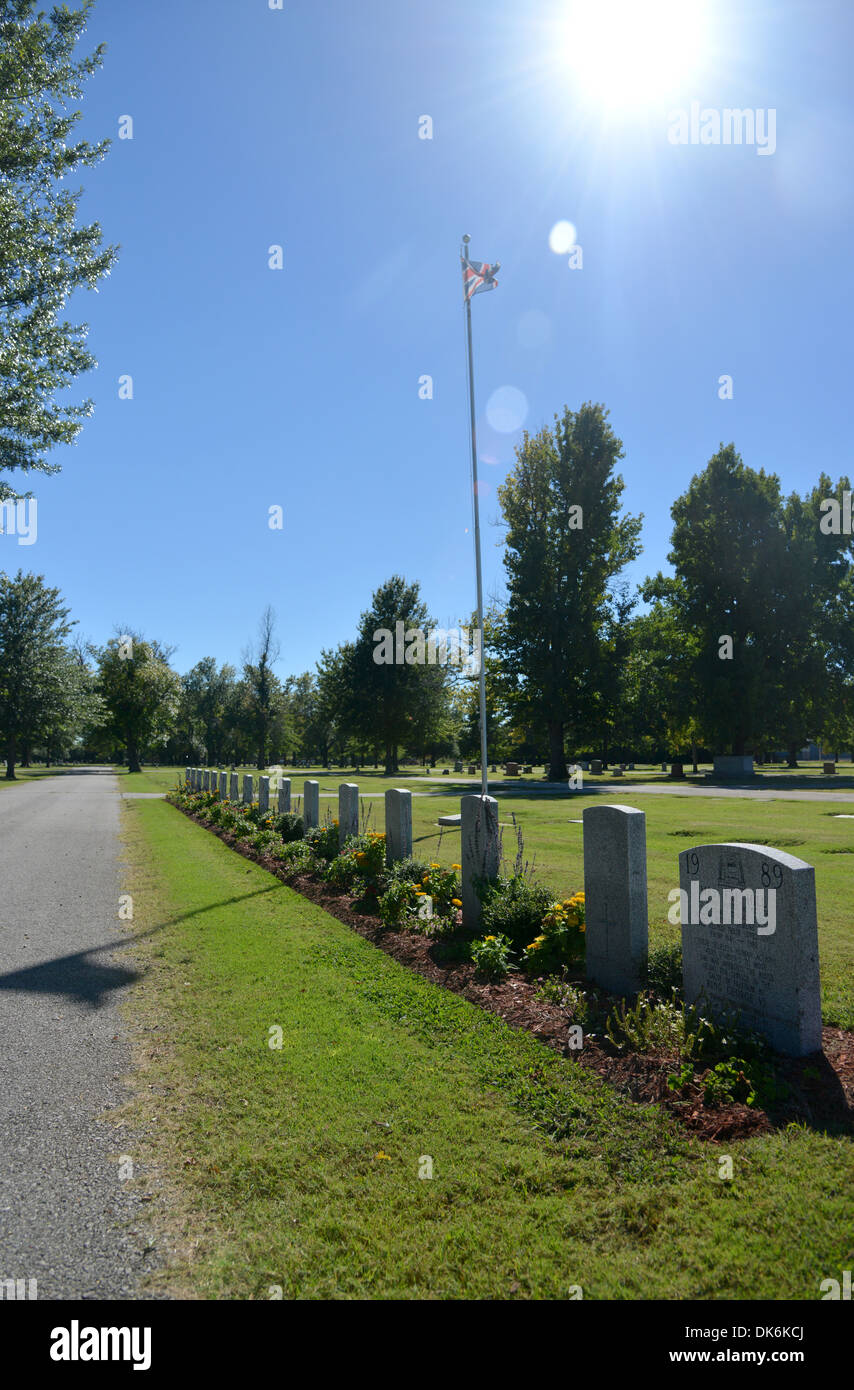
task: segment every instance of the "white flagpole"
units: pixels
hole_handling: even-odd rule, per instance
[[[476,568],[477,618],[480,637],[479,647],[480,653],[479,692],[482,796],[488,796],[487,735],[485,681],[485,644],[483,626],[483,608],[477,458],[475,400],[472,347],[471,303],[466,292],[464,265],[462,270],[467,333],[467,349],[469,384],[469,399],[471,434],[471,463],[474,510],[474,537]],[[470,237],[467,233],[463,238],[462,260],[468,259],[467,250]]]

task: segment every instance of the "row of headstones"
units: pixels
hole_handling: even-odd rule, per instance
[[[475,888],[477,880],[498,877],[500,854],[497,803],[494,798],[468,795],[461,797],[461,896],[464,926],[475,929],[479,921],[481,904]],[[384,796],[385,810],[386,860],[389,865],[412,856],[412,792],[407,789],[387,789]],[[244,774],[242,796],[238,795],[238,773],[186,767],[185,782],[193,790],[218,791],[221,799],[251,805],[254,799],[254,778]],[[338,793],[338,836],[340,845],[359,832],[359,785],[350,783],[340,785]],[[319,782],[307,779],[304,783],[302,813],[304,828],[308,830],[319,825]],[[291,779],[281,778],[278,787],[278,812],[282,814],[291,810]],[[262,812],[269,810],[270,778],[262,775],[258,780],[258,803]]]
[[[780,1052],[803,1056],[822,1048],[815,868],[785,852],[750,844],[724,843],[696,846],[679,854],[683,990],[687,1003],[700,1003],[716,1019],[734,1018],[767,1038]],[[583,834],[587,977],[613,994],[632,995],[643,987],[648,949],[648,918],[645,814],[634,807],[590,806],[583,811]],[[476,931],[481,910],[476,883],[499,877],[500,843],[497,800],[470,794],[461,798],[461,897],[464,928]],[[386,858],[389,863],[412,856],[412,799],[408,789],[389,789],[385,794]],[[358,784],[341,784],[338,796],[340,844],[359,831]],[[219,773],[187,768],[186,781],[197,790],[219,789],[220,796],[237,802],[238,774]],[[306,830],[319,824],[319,783],[305,781],[302,813]],[[278,791],[278,811],[290,811],[290,779],[281,780]],[[259,807],[269,809],[269,777],[259,777]],[[253,803],[253,777],[243,776],[243,804]]]
[[[387,863],[411,857],[412,852],[412,815],[411,792],[406,789],[388,789],[385,794],[386,853]],[[239,794],[239,778],[237,773],[186,767],[185,783],[194,790],[219,792],[220,799],[250,805],[254,802],[254,777],[248,774],[243,776],[242,795]],[[338,787],[338,836],[340,844],[359,833],[359,784],[347,783]],[[303,784],[302,818],[305,831],[319,826],[319,781],[306,779]],[[291,811],[291,778],[279,778],[276,807],[280,815]],[[270,777],[261,775],[258,779],[258,806],[263,814],[270,810]]]
[[[762,845],[723,843],[694,846],[679,853],[679,891],[669,896],[673,908],[678,899],[682,941],[684,999],[720,1021],[732,1018],[766,1038],[778,1051],[799,1057],[822,1049],[822,1033],[814,867],[791,855]],[[630,995],[643,986],[648,948],[648,921],[645,814],[629,806],[590,806],[583,813],[587,977],[614,994]]]

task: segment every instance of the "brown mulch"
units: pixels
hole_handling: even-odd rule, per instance
[[[479,978],[472,962],[455,959],[442,942],[416,931],[390,928],[354,898],[309,875],[289,875],[280,862],[268,856],[260,856],[232,835],[190,814],[190,818],[400,962],[437,985],[450,989],[594,1072],[635,1103],[659,1103],[696,1137],[713,1142],[730,1142],[798,1120],[820,1130],[854,1129],[854,1033],[824,1026],[822,1052],[803,1058],[774,1057],[774,1073],[783,1084],[780,1101],[766,1110],[737,1103],[705,1107],[700,1083],[676,1093],[669,1089],[666,1081],[680,1066],[674,1058],[621,1053],[605,1035],[585,1031],[583,1049],[571,1050],[568,1045],[569,1016],[564,1008],[537,997],[541,982],[516,973],[497,983]],[[604,1011],[620,1001],[598,989],[596,994]],[[580,972],[568,979],[591,993],[589,986]]]

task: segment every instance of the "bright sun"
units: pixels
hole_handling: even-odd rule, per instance
[[[562,28],[562,59],[575,73],[581,90],[591,103],[612,107],[640,107],[661,101],[698,71],[707,39],[703,0],[572,0]]]

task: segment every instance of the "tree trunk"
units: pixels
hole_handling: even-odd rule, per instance
[[[6,758],[6,767],[5,780],[16,780],[15,765],[17,753],[16,740],[13,734],[7,739]]]
[[[566,759],[564,748],[563,723],[558,721],[549,721],[547,727],[549,746],[549,770],[548,777],[550,782],[562,782],[567,780]]]
[[[692,742],[691,748],[692,756],[692,769],[695,776],[698,772],[697,751],[696,744]]]
[[[385,752],[385,765],[384,776],[393,776],[397,774],[399,770],[397,748],[395,744],[387,744]]]
[[[128,761],[128,772],[135,773],[141,772],[141,768],[137,743],[135,738],[129,732],[126,739],[126,745]]]
[[[797,756],[798,749],[796,744],[790,742],[788,749],[788,757],[787,764],[789,768],[797,768],[799,767]]]

